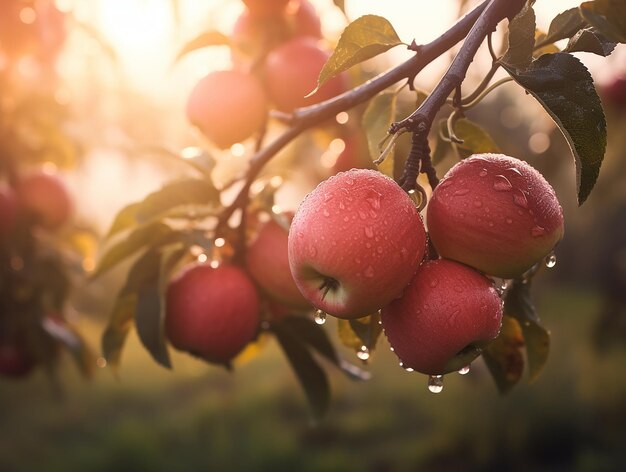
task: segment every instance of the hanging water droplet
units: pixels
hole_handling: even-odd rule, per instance
[[[443,376],[441,375],[430,375],[428,381],[428,390],[432,393],[440,393],[443,389]]]
[[[556,256],[552,251],[545,259],[545,264],[547,268],[552,268],[556,266],[557,260]]]
[[[470,365],[467,365],[463,367],[457,372],[461,375],[465,375],[469,373],[470,371]]]
[[[510,181],[503,175],[497,175],[494,179],[494,181],[493,186],[494,190],[502,192],[512,190],[513,187]]]
[[[410,367],[405,367],[404,369],[405,371],[410,373],[415,371],[414,370],[414,369]]]
[[[392,347],[390,347],[390,351],[393,352],[395,352],[395,349]]]
[[[327,314],[320,309],[319,309],[315,312],[314,317],[315,324],[322,325],[326,322]]]
[[[369,360],[370,356],[370,352],[366,345],[362,345],[360,349],[357,352],[357,357],[361,360],[365,362],[365,361]]]

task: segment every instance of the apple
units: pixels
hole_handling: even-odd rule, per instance
[[[257,234],[248,246],[246,253],[246,266],[250,275],[260,288],[276,301],[294,308],[306,308],[311,306],[300,292],[293,279],[290,269],[288,255],[288,231],[273,219],[262,225]]]
[[[5,236],[11,233],[15,226],[17,213],[15,192],[10,187],[6,186],[0,186],[0,236]]]
[[[248,138],[256,132],[261,130],[267,118],[268,108],[264,90],[258,79],[253,75],[243,71],[235,70],[223,70],[210,73],[199,81],[189,94],[186,106],[186,114],[189,121],[200,129],[203,134],[218,147],[223,149]]]
[[[301,0],[299,1],[292,1],[287,8],[286,18],[292,37],[298,37],[307,36],[319,39],[322,39],[321,20],[314,6],[307,0]]]
[[[616,77],[609,83],[600,89],[601,95],[610,106],[617,110],[623,110],[626,105],[626,77]]]
[[[22,345],[18,343],[9,341],[0,341],[0,376],[11,378],[22,378],[30,374],[36,364]]]
[[[427,224],[431,241],[438,252],[442,257],[459,261],[489,275],[504,278],[511,278],[520,276],[552,251],[564,234],[564,225],[562,209],[551,186],[538,171],[523,161],[500,154],[479,154],[470,157],[453,166],[434,190],[427,211]]]
[[[169,282],[166,295],[165,333],[174,348],[185,351],[214,363],[227,364],[256,336],[260,321],[260,310],[259,299],[256,288],[246,273],[238,267],[225,265],[214,268],[208,265],[194,264],[186,267]]]
[[[243,2],[251,13],[260,16],[276,16],[282,13],[289,2],[289,0],[242,0]]]
[[[345,319],[357,318],[374,313],[400,295],[415,273],[426,251],[426,236],[421,217],[411,199],[392,179],[374,170],[355,169],[334,175],[320,184],[301,202],[291,224],[288,241],[289,263],[296,285],[313,306],[331,315]]]
[[[485,346],[498,335],[502,320],[502,302],[490,279],[470,267],[450,260],[441,259],[426,262],[420,267],[401,298],[393,301],[381,311],[382,326],[390,344],[405,368],[411,368],[419,372],[431,375],[439,375],[462,369],[477,357]]]
[[[327,100],[347,90],[348,86],[347,74],[342,73],[328,80],[316,93],[309,97],[305,96],[315,89],[320,71],[330,56],[328,52],[320,48],[316,39],[309,37],[299,37],[284,43],[269,53],[266,59],[264,70],[264,77],[269,99],[281,111],[290,112],[297,108],[312,105],[319,102]]]
[[[43,171],[37,171],[20,177],[16,185],[15,190],[18,202],[18,207],[31,215],[36,223],[47,229],[53,230],[59,228],[70,219],[73,209],[73,203],[70,195],[64,183],[58,175]]]

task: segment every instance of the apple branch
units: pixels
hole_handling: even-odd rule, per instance
[[[417,185],[417,178],[422,167],[429,169],[429,182],[431,186],[439,181],[436,176],[432,177],[432,164],[430,164],[430,153],[424,151],[423,141],[427,139],[429,133],[436,115],[445,103],[449,95],[455,90],[459,91],[468,69],[480,46],[488,35],[495,30],[497,24],[505,18],[512,18],[525,5],[525,0],[490,0],[471,28],[460,50],[444,75],[432,92],[420,106],[408,117],[391,125],[388,133],[395,134],[402,130],[409,130],[419,137],[413,139],[413,147],[406,164],[403,175],[399,182],[405,190],[415,189]],[[413,162],[417,160],[422,162]]]

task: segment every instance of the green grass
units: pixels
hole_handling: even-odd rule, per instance
[[[133,335],[123,357],[119,381],[107,369],[99,370],[93,382],[82,382],[69,362],[63,377],[66,392],[63,400],[55,399],[43,374],[21,383],[0,382],[0,471],[110,471],[233,470],[354,471],[419,470],[617,470],[626,464],[623,449],[626,419],[626,378],[622,373],[625,352],[622,346],[600,356],[588,342],[599,300],[591,293],[561,291],[540,295],[540,312],[546,326],[552,330],[552,351],[544,372],[534,385],[521,384],[509,395],[500,397],[482,361],[477,361],[468,376],[447,375],[443,392],[437,396],[427,392],[425,375],[404,373],[383,341],[372,362],[373,380],[361,384],[350,381],[330,367],[333,399],[329,416],[313,428],[302,392],[274,342],[269,343],[258,357],[236,368],[234,375],[181,355],[174,356],[175,371],[170,372],[154,364]],[[101,325],[87,326],[88,334],[96,346]],[[346,349],[343,355],[355,359]]]

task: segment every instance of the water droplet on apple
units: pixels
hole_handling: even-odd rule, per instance
[[[362,345],[356,354],[359,359],[364,362],[368,361],[370,357],[370,352],[366,345]]]
[[[508,217],[505,220],[507,224],[512,224],[513,222],[512,218]]]
[[[316,250],[315,246],[310,246],[309,249],[309,256],[312,257],[316,257],[317,253],[317,248]]]
[[[502,192],[504,191],[508,191],[512,190],[513,187],[510,181],[503,175],[498,175],[494,178],[494,182],[493,186],[494,190]]]
[[[390,347],[390,351],[393,352],[395,352],[395,349],[392,347]]]
[[[323,210],[323,214],[325,217],[329,217],[330,215],[329,211],[325,208]]]
[[[319,309],[315,312],[314,317],[315,324],[322,325],[326,322],[327,315],[326,313]]]
[[[323,198],[324,202],[328,202],[330,200],[334,197],[334,194],[329,193],[325,193]]]
[[[494,227],[494,223],[493,221],[489,221],[488,224],[489,227]]]
[[[443,376],[441,375],[430,375],[428,381],[428,390],[432,393],[436,393],[434,394],[440,393],[443,389]]]
[[[482,202],[479,200],[474,200],[473,205],[474,207],[479,208],[482,206]]]
[[[384,251],[384,249],[380,246],[377,247],[377,252],[378,254],[382,254]]]
[[[402,258],[405,259],[408,257],[408,253],[409,253],[408,249],[406,247],[402,247],[400,251]]]
[[[352,178],[348,178],[347,177],[346,182],[348,185],[352,185],[354,184],[354,180]]]
[[[489,174],[488,173],[486,169],[482,169],[479,173],[479,176],[481,177],[485,177]]]
[[[463,189],[460,189],[456,190],[453,194],[453,196],[462,196],[466,195],[471,191],[467,188]]]
[[[431,288],[435,288],[438,284],[439,283],[438,279],[434,278],[429,281],[429,284]]]
[[[513,167],[511,167],[507,169],[509,171],[516,174],[521,177],[522,176],[523,176],[522,172],[518,169]]]
[[[542,227],[538,225],[536,225],[532,228],[531,229],[531,235],[534,237],[539,237],[543,236],[546,232],[545,228]]]
[[[363,210],[359,210],[358,212],[359,216],[362,220],[366,220],[368,216],[366,212]]]
[[[342,200],[341,202],[340,200],[339,204],[339,208],[342,210],[345,210],[345,205]]]
[[[375,192],[370,197],[366,198],[366,200],[371,207],[375,210],[376,210],[380,209],[381,205],[381,196],[379,193]]]
[[[361,259],[359,258],[355,258],[354,260],[355,264],[359,264],[361,263]]]
[[[367,267],[364,272],[365,277],[369,278],[373,278],[375,274],[374,268],[371,265]]]
[[[409,373],[415,372],[414,371],[414,369],[410,367],[404,367],[404,370]]]
[[[463,291],[463,287],[459,285],[458,285],[454,286],[454,288],[455,292],[460,293],[464,292]]]
[[[552,268],[556,266],[557,260],[556,255],[552,251],[545,259],[545,264],[547,268]]]
[[[365,247],[369,249],[373,246],[372,245],[370,242],[366,242],[365,246],[367,246]]]
[[[371,226],[367,226],[364,228],[364,232],[366,237],[371,238],[374,236],[374,232],[372,227]]]
[[[344,222],[348,222],[350,220],[349,216],[345,216],[343,219]]]
[[[467,365],[463,367],[457,372],[461,375],[465,375],[469,373],[470,371],[470,365]]]
[[[528,202],[525,194],[522,190],[516,189],[513,195],[514,203],[518,206],[522,208],[527,209],[528,207]]]

